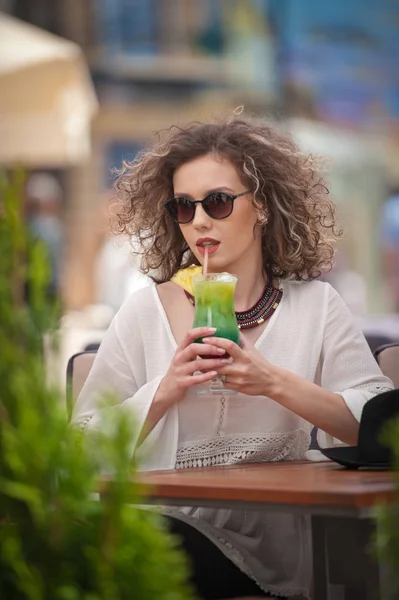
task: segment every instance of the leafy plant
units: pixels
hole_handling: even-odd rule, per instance
[[[383,436],[384,440],[391,448],[394,458],[394,475],[396,483],[396,502],[392,504],[381,505],[377,509],[377,529],[375,539],[375,545],[379,558],[385,566],[385,573],[386,579],[384,588],[387,598],[394,600],[399,600],[399,419],[390,423]]]
[[[122,416],[116,417],[101,434],[83,436],[68,425],[64,403],[58,391],[46,385],[42,346],[44,333],[57,328],[58,306],[46,296],[48,273],[45,247],[29,239],[23,219],[23,175],[16,172],[10,175],[1,174],[0,191],[0,513],[0,598],[6,600],[174,600],[192,599],[193,595],[187,581],[187,564],[173,537],[167,532],[159,515],[134,507],[128,502],[143,503],[134,486],[134,472],[129,441],[132,423]],[[105,469],[112,474],[113,483],[100,501],[92,496]]]

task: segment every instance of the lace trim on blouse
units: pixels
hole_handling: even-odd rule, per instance
[[[291,590],[283,588],[278,588],[275,586],[270,586],[266,587],[259,581],[245,561],[243,555],[229,542],[220,537],[216,538],[226,548],[225,554],[236,566],[256,583],[261,590],[267,594],[282,596],[293,596],[302,595],[306,598],[310,598],[306,589],[299,589]]]
[[[360,385],[353,389],[360,390],[358,389],[366,390],[370,393],[374,395],[377,395],[392,390],[392,387],[385,385],[368,383],[366,384]]]
[[[79,425],[79,426],[81,433],[84,433],[87,429],[90,421],[93,417],[93,415],[86,417]]]
[[[202,467],[218,465],[229,465],[247,462],[257,462],[291,460],[299,460],[303,458],[309,446],[310,434],[303,429],[299,429],[294,431],[277,433],[271,432],[256,434],[232,434],[208,438],[204,440],[191,441],[178,444],[175,467],[178,469],[183,468]]]
[[[205,521],[200,521],[182,513],[182,507],[159,506],[155,509],[163,514],[169,516],[182,520],[198,530],[220,548],[220,549],[238,568],[255,582],[263,592],[267,594],[281,596],[302,596],[307,599],[310,599],[309,590],[300,587],[288,588],[272,585],[265,586],[255,575],[241,552],[228,541],[222,537]],[[149,508],[154,510],[153,505]]]

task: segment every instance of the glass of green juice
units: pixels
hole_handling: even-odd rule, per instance
[[[214,336],[229,339],[238,344],[239,342],[240,334],[235,314],[234,305],[234,294],[238,278],[234,275],[227,273],[209,273],[193,277],[195,302],[195,311],[193,327],[213,327],[217,330]],[[238,393],[224,387],[222,376],[217,375],[208,385],[200,388],[197,393],[200,394],[225,395]],[[215,354],[211,356],[202,356],[202,358],[215,358]],[[202,344],[202,339],[199,339],[195,341]],[[229,357],[228,353],[221,358]]]

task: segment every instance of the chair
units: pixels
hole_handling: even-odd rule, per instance
[[[85,353],[86,352],[90,351],[91,352],[97,352],[100,346],[100,343],[102,342],[90,342],[92,343],[88,343],[84,348]]]
[[[373,353],[383,373],[392,380],[395,388],[399,388],[399,342],[379,346]]]
[[[384,333],[377,333],[365,332],[365,337],[368,344],[372,353],[374,354],[378,348],[383,346],[388,345],[395,343],[395,339],[389,336]]]
[[[67,366],[67,385],[66,398],[68,418],[71,418],[74,404],[88,376],[96,356],[96,351],[85,351],[74,354],[69,360]]]

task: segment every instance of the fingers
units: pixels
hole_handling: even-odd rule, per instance
[[[224,350],[213,345],[207,344],[196,343],[192,343],[178,354],[178,362],[184,362],[191,361],[197,358],[197,356],[209,356],[217,358],[225,354]]]
[[[184,375],[189,374],[191,375],[198,371],[205,372],[212,370],[213,371],[218,370],[228,364],[228,359],[219,359],[199,359],[189,362],[185,364],[180,368],[180,372]]]
[[[237,368],[235,364],[228,361],[228,365],[218,368],[218,374],[227,376],[229,375],[233,375],[234,376],[237,372]]]
[[[203,339],[203,343],[208,345],[212,345],[221,348],[234,359],[237,360],[242,359],[245,355],[242,349],[235,343],[230,340],[224,338],[214,337],[211,338],[205,337]]]
[[[209,382],[217,376],[218,372],[213,370],[205,373],[197,373],[194,375],[190,375],[185,378],[182,378],[182,385],[187,388]]]
[[[195,341],[196,339],[203,338],[206,336],[210,336],[215,334],[217,328],[203,327],[197,327],[199,328],[194,328],[188,331],[179,345],[179,350],[183,350]]]
[[[209,336],[213,336],[216,332],[215,328],[202,327],[189,330],[178,347],[172,362],[170,374],[178,388],[186,389],[190,387],[211,381],[217,374],[220,369],[229,364],[230,360],[225,358],[226,350],[218,345],[207,343],[196,342],[196,340],[202,340],[206,337],[210,340]]]

